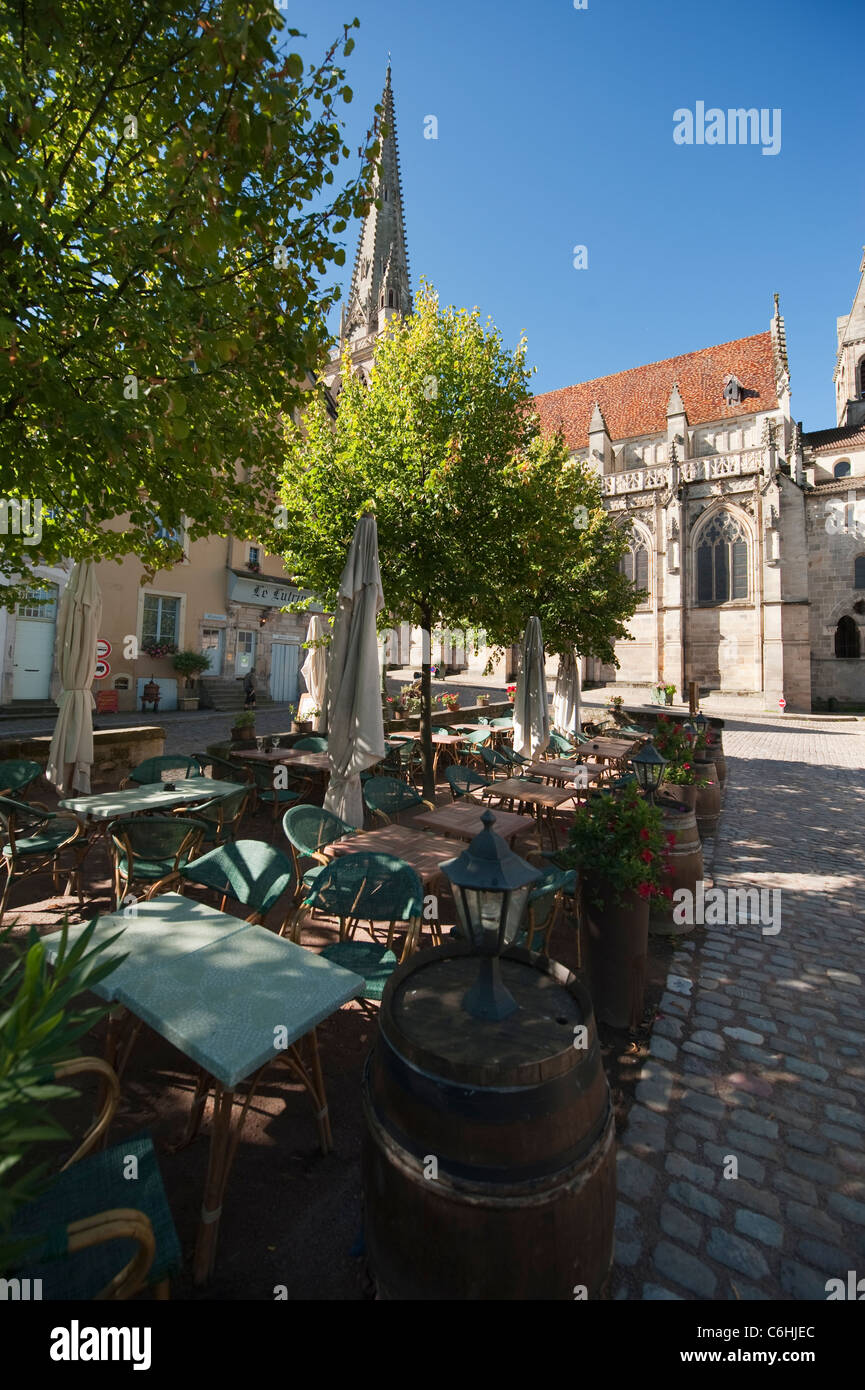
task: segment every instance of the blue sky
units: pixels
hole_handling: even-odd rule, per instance
[[[865,196],[862,173],[865,85],[861,75],[863,0],[727,0],[722,6],[695,0],[592,0],[581,11],[569,0],[308,0],[285,15],[309,37],[296,45],[310,59],[355,15],[361,20],[348,70],[355,101],[346,110],[352,148],[357,146],[380,94],[391,50],[412,284],[431,279],[445,302],[481,308],[512,346],[525,330],[536,391],[545,391],[767,329],[777,289],[786,321],[795,416],[810,430],[834,425],[835,318],[851,309],[865,237]],[[781,152],[764,156],[759,145],[675,145],[673,112],[701,101],[709,108],[781,108]],[[346,291],[359,229],[351,227],[343,283]],[[438,140],[424,139],[426,116],[438,117]],[[576,245],[587,246],[588,268],[573,268]]]

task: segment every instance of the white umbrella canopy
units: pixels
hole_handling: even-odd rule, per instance
[[[46,775],[62,795],[71,792],[90,793],[90,775],[94,757],[92,718],[94,703],[91,686],[95,675],[97,642],[102,612],[102,598],[96,577],[95,562],[87,561],[76,564],[61,600],[57,636],[58,667],[62,688],[58,701],[59,712],[49,752]]]
[[[359,772],[381,760],[385,754],[376,619],[384,604],[378,555],[377,525],[373,516],[366,515],[358,521],[340,582],[327,675],[326,709],[330,779],[323,806],[354,827],[362,827],[365,816]]]
[[[522,645],[521,664],[515,695],[513,721],[514,725],[513,748],[524,757],[534,757],[545,749],[549,743],[550,723],[545,676],[543,643],[540,620],[535,616],[529,618]]]
[[[579,659],[575,650],[560,656],[552,706],[552,726],[566,736],[581,731],[581,685]]]
[[[298,719],[302,719],[306,709],[316,708],[321,712],[314,718],[313,725],[316,732],[327,732],[326,712],[327,648],[319,643],[329,634],[329,621],[322,614],[315,614],[311,616],[306,638],[307,643],[315,644],[309,647],[301,672],[307,687],[307,692],[301,695],[298,710]]]

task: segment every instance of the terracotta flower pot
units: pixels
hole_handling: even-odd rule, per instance
[[[620,1029],[635,1029],[641,1021],[646,977],[650,902],[635,891],[624,894],[621,903],[616,902],[607,884],[589,877],[584,880],[583,897],[583,912],[588,949],[591,990],[596,1016],[603,1022]],[[603,900],[603,907],[595,902],[596,892]]]

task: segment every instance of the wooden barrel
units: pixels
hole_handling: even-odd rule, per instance
[[[391,976],[382,999],[377,1040],[365,1066],[362,1087],[364,1116],[363,1175],[366,1249],[381,1298],[417,1300],[573,1300],[578,1296],[597,1297],[611,1268],[615,1206],[614,1120],[590,998],[584,987],[562,966],[518,948],[508,948],[502,960],[502,979],[520,1007],[499,1023],[476,1020],[461,1008],[461,999],[477,978],[479,961],[465,945],[449,945],[417,954]]]
[[[726,781],[727,773],[727,765],[719,734],[718,742],[708,745],[706,755],[711,757],[714,762],[720,786],[723,787]]]
[[[663,813],[665,834],[674,836],[674,842],[669,851],[671,866],[670,872],[663,875],[663,885],[674,892],[678,889],[687,889],[692,895],[696,895],[696,883],[703,878],[703,860],[701,843],[694,806],[678,800],[674,802],[659,800],[657,804]],[[649,931],[654,934],[683,935],[693,930],[693,925],[676,923],[673,916],[674,904],[669,898],[652,898],[650,912]],[[678,797],[680,793],[697,792],[697,787],[677,787],[669,794]]]
[[[718,826],[721,805],[720,786],[714,762],[695,758],[695,765],[701,777],[708,779],[708,785],[698,788],[696,806],[697,826],[702,839],[715,834]]]
[[[598,1020],[618,1029],[635,1029],[641,1022],[647,970],[649,903],[635,892],[625,894],[621,903],[616,902],[602,882],[587,875],[583,880],[584,957],[587,957],[593,1006]]]

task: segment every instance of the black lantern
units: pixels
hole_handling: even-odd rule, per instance
[[[650,801],[654,802],[654,793],[660,786],[667,761],[660,753],[655,746],[652,738],[648,737],[639,753],[633,756],[631,760],[638,783],[641,789],[648,794]]]
[[[492,831],[496,817],[488,809],[481,817],[484,828],[458,857],[442,864],[441,868],[451,883],[462,933],[481,959],[478,979],[462,1000],[463,1009],[477,1019],[501,1020],[519,1007],[501,980],[500,957],[504,948],[515,941],[524,917],[530,891],[543,874],[512,851],[501,836]]]
[[[697,728],[698,734],[703,735],[705,734],[708,727],[708,721],[701,711],[696,716],[694,720],[695,727]]]

